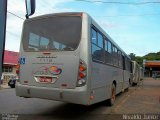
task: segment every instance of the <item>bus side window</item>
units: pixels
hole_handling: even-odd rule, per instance
[[[115,65],[118,66],[119,59],[118,58],[118,50],[115,46]]]
[[[121,55],[122,57],[121,53],[122,54],[120,50],[118,50],[118,65],[121,69],[122,67],[122,58]]]
[[[97,44],[97,33],[92,27],[92,43]]]
[[[110,64],[114,63],[112,61],[112,45],[110,41],[108,41],[108,48],[107,46],[109,55],[108,57],[109,61]]]
[[[92,56],[93,60],[97,60],[103,62],[104,60],[104,55],[103,40],[103,36],[98,32],[94,29],[92,27]]]
[[[103,37],[98,31],[98,46],[102,48],[103,48]]]
[[[133,72],[133,65],[131,61],[130,62],[130,70],[132,74]]]
[[[127,63],[126,61],[127,65],[127,70],[131,72],[130,69],[131,71],[130,66],[130,62],[128,58],[126,58]]]
[[[112,53],[112,46],[110,41],[108,41],[108,51],[111,55]]]
[[[118,51],[116,47],[114,45],[113,47],[113,64],[116,66],[118,66],[118,57],[117,54],[118,56]]]
[[[123,66],[123,70],[126,70],[125,57],[122,55]]]
[[[109,56],[110,53],[108,51],[108,40],[105,39],[105,63],[110,63]]]

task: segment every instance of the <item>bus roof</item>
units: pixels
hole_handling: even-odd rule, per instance
[[[53,16],[65,16],[63,15],[68,16],[82,16],[83,14],[83,12],[63,12],[59,13],[54,13],[42,15],[33,17],[25,20],[26,21],[32,21],[33,20],[45,18]]]

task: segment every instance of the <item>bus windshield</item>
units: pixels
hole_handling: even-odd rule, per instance
[[[30,20],[25,22],[24,24],[22,40],[23,44],[24,51],[67,51],[75,50],[77,48],[81,38],[82,20],[81,16],[49,16],[51,17],[47,17]]]

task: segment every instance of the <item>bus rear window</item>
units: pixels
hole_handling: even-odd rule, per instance
[[[82,22],[82,18],[79,16],[52,16],[50,17],[42,18],[30,20],[25,22],[24,25],[22,41],[24,50],[27,51],[67,51],[74,50],[78,47],[81,37]]]

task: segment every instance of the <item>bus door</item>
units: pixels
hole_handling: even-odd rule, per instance
[[[122,55],[122,59],[123,69],[123,76],[122,89],[124,89],[125,75],[126,77],[125,73],[126,74],[125,72],[126,70],[125,57],[126,56]]]
[[[129,74],[131,73],[130,70],[130,64],[128,58],[123,55],[123,89],[125,89],[129,87],[129,80],[131,75]]]

